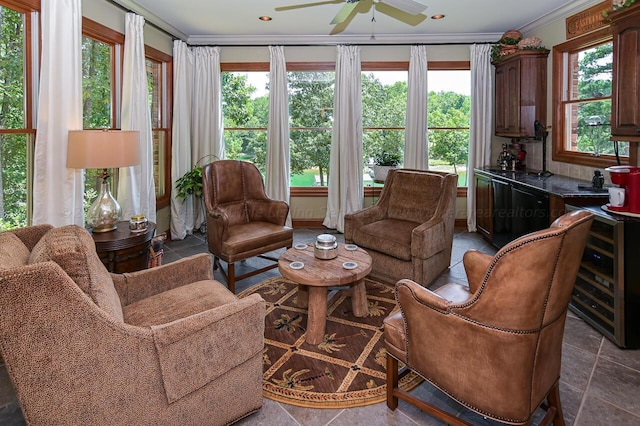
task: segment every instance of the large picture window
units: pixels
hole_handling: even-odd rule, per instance
[[[293,193],[305,188],[312,188],[326,192],[332,133],[335,74],[333,63],[291,63],[287,65],[290,118],[291,186]],[[437,62],[429,65],[429,105],[428,112],[430,169],[456,172],[459,176],[459,186],[466,186],[466,168],[469,138],[470,96],[470,75],[468,62]],[[404,136],[406,121],[408,62],[369,62],[362,64],[363,118],[363,176],[365,186],[381,186],[373,181],[372,166],[382,152],[401,159],[404,155]],[[263,173],[266,168],[266,147],[269,98],[268,63],[252,64],[222,64],[224,135],[227,158],[248,160],[255,163]]]

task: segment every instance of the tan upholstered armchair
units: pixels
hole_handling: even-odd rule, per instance
[[[258,410],[262,404],[262,359],[265,304],[261,296],[239,299],[218,282],[213,280],[210,255],[203,254],[151,269],[133,273],[109,274],[96,253],[91,236],[82,228],[75,226],[60,227],[34,226],[0,234],[0,348],[28,424],[77,425],[225,425]]]
[[[510,424],[528,424],[534,411],[547,400],[547,411],[544,421],[564,424],[559,394],[562,341],[567,310],[589,229],[594,215],[586,211],[575,211],[558,218],[549,229],[526,235],[506,245],[494,257],[475,251],[468,252],[463,256],[469,287],[450,283],[433,292],[409,280],[402,280],[396,284],[396,297],[400,310],[385,319],[384,335],[387,352],[387,404],[392,409],[396,409],[399,397],[450,424],[467,424],[437,407],[420,400],[398,388],[398,360],[460,403],[484,416]]]
[[[372,278],[394,283],[403,278],[409,278],[426,286],[449,267],[451,256],[455,219],[455,205],[457,185],[457,175],[440,172],[403,169],[396,169],[389,172],[380,199],[376,205],[358,212],[345,216],[345,241],[362,247],[371,255],[373,262]]]
[[[222,160],[203,166],[203,194],[207,216],[207,233],[209,250],[214,256],[214,268],[220,268],[228,283],[229,289],[235,293],[235,282],[277,267],[277,262],[239,276],[235,276],[235,262],[264,254],[281,248],[291,248],[293,240],[293,229],[284,225],[290,208],[285,202],[272,200],[267,197],[261,173],[253,163],[233,160]],[[219,262],[219,258],[228,263],[228,271],[223,270]],[[266,256],[260,256],[273,261],[278,259]]]

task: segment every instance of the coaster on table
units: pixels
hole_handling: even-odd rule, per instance
[[[291,262],[289,266],[290,266],[291,270],[292,269],[298,270],[303,268],[304,267],[304,263],[303,262],[295,261],[296,262]]]
[[[298,250],[303,250],[307,248],[307,244],[301,243],[299,243],[294,245],[294,248]]]
[[[350,251],[354,251],[358,249],[358,246],[354,244],[347,244],[346,246],[345,244],[345,249]]]
[[[345,262],[341,265],[346,269],[349,270],[357,268],[358,264],[355,262]]]

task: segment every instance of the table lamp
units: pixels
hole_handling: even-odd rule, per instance
[[[107,232],[117,229],[117,224],[121,216],[121,208],[110,192],[109,174],[108,169],[135,165],[139,163],[139,131],[128,131],[101,129],[97,130],[69,130],[68,139],[67,167],[79,169],[103,169],[100,193],[90,207],[87,214],[87,225],[92,228],[92,232]]]

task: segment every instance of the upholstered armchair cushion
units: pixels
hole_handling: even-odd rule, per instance
[[[19,266],[23,266],[27,264],[29,259],[30,254],[29,250],[21,240],[13,233],[6,232],[4,233],[0,233],[0,269],[7,269]]]
[[[151,424],[230,424],[259,409],[262,404],[262,360],[265,302],[258,294],[240,300],[212,278],[211,257],[205,253],[147,270],[131,273],[84,276],[79,266],[70,265],[71,259],[85,265],[91,271],[95,247],[85,237],[86,231],[72,227],[52,232],[45,238],[46,229],[31,227],[14,232],[22,242],[34,249],[33,263],[0,272],[0,346],[27,424],[111,424],[116,425]],[[121,299],[125,322],[100,306],[78,283],[92,290],[97,276],[101,282],[113,281],[112,290]],[[61,266],[76,276],[77,284]],[[85,259],[80,258],[84,246]]]
[[[372,277],[380,280],[394,283],[403,278],[410,278],[426,286],[449,266],[450,261],[455,219],[455,206],[457,175],[448,173],[402,169],[389,171],[380,199],[376,205],[345,216],[345,241],[362,247],[372,256],[373,262]]]
[[[84,229],[76,225],[69,225],[50,229],[33,248],[29,260],[30,264],[48,261],[55,261],[69,276],[97,305],[118,320],[123,321],[122,306],[110,275],[98,256],[95,249],[95,244],[89,233]]]

